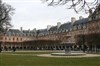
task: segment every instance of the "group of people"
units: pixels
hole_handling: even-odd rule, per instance
[[[16,51],[16,47],[12,47],[12,51],[15,52]],[[0,54],[2,52],[2,48],[0,46]],[[7,51],[7,48],[5,48],[5,51]]]
[[[66,53],[70,53],[71,50],[76,51],[83,51],[85,53],[88,49],[87,45],[79,45],[81,46],[77,45],[72,46],[74,47],[67,47],[65,50]]]

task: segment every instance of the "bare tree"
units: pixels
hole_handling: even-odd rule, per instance
[[[10,22],[11,21],[11,17],[14,13],[13,10],[14,12],[14,8],[12,8],[12,6],[5,3],[4,3],[0,0],[0,34],[3,34],[5,32],[12,26]]]
[[[95,9],[95,8],[99,3],[100,5],[100,1],[98,0],[42,0],[42,2],[47,2],[48,4],[48,6],[63,5],[64,5],[69,9],[74,9],[76,13],[80,12],[81,11],[86,11],[84,12],[88,13],[90,9]]]
[[[12,5],[9,5],[5,3],[4,3],[0,0],[0,38],[3,33],[4,35],[6,31],[12,26],[10,22],[11,20],[11,16],[12,16],[14,12],[13,13],[14,10],[15,9],[10,6]],[[0,42],[0,53],[2,51],[1,44],[3,42]]]

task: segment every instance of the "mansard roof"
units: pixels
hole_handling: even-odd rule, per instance
[[[75,21],[73,25],[85,24],[90,21],[88,21],[88,18],[85,18]]]
[[[46,33],[47,31],[47,29],[43,29],[38,31],[41,33]]]
[[[34,36],[35,34],[35,32],[27,30],[22,30],[22,31],[18,29],[9,29],[5,35],[12,36]]]
[[[9,29],[8,33],[9,32],[18,33],[20,33],[20,30],[16,29]]]
[[[22,30],[23,33],[29,33],[31,31],[27,30]]]
[[[45,29],[41,29],[36,31],[36,32],[32,30],[21,30],[23,31],[16,29],[9,29],[9,31],[5,34],[7,35],[14,36],[18,36],[16,35],[21,36],[36,36],[37,32],[39,35],[40,36],[51,34],[56,33],[60,32],[58,33],[62,32],[66,32],[70,31],[73,27],[73,26],[78,25],[84,26],[82,25],[85,24],[89,22],[88,18],[82,18],[84,19],[76,20],[74,23],[70,22],[69,22],[62,24],[61,25],[59,28],[56,26],[52,26],[49,30]]]
[[[51,31],[57,31],[57,26],[53,26],[48,30]]]
[[[60,26],[59,30],[68,29],[70,29],[71,25],[71,22],[67,22],[69,23],[65,23]]]
[[[37,30],[38,32],[38,36],[42,36],[47,35],[48,32],[47,29],[40,29],[42,30]]]

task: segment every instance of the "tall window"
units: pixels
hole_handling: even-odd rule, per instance
[[[18,37],[17,40],[18,42]]]
[[[15,38],[12,39],[15,40]]]
[[[1,40],[4,38],[0,37],[0,41]]]
[[[7,40],[6,36],[5,39],[6,40]]]
[[[19,39],[22,41],[22,38]]]

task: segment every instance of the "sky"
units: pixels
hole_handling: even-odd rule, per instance
[[[35,28],[38,29],[43,29],[47,28],[47,25],[51,25],[53,26],[57,25],[57,22],[61,22],[61,24],[71,21],[71,17],[75,17],[77,21],[79,18],[79,16],[83,16],[84,18],[88,17],[88,15],[84,13],[81,13],[77,14],[74,10],[70,9],[68,9],[64,6],[53,6],[55,7],[51,6],[47,6],[47,3],[40,2],[42,1],[40,0],[3,0],[3,2],[7,2],[5,3],[10,4],[14,9],[15,7],[15,11],[14,11],[15,13],[12,17],[11,24],[14,26],[11,28],[16,29],[20,29],[20,27],[23,27],[23,29],[31,29],[31,30]]]

